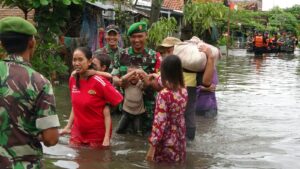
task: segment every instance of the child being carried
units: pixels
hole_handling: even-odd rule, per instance
[[[143,134],[142,129],[141,122],[145,113],[145,109],[143,97],[143,90],[145,86],[142,80],[140,80],[138,75],[140,70],[138,67],[134,66],[129,66],[127,70],[127,74],[122,77],[122,83],[126,85],[123,86],[124,92],[124,100],[122,110],[122,116],[119,122],[119,125],[116,131],[116,133],[121,134],[123,134],[127,132],[131,125],[132,133],[136,133],[140,135]]]

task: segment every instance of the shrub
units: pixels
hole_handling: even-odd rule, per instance
[[[58,45],[54,43],[39,43],[37,47],[33,58],[31,59],[31,63],[34,69],[42,74],[53,82],[60,76],[67,75],[68,73],[68,68],[59,54],[60,49],[61,51],[61,46]]]

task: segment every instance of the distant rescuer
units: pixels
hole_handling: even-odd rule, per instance
[[[59,136],[58,132],[59,122],[58,117],[55,112],[55,100],[52,87],[49,81],[39,73],[32,69],[29,61],[33,54],[36,43],[34,36],[38,32],[32,24],[20,17],[7,17],[0,20],[0,35],[1,45],[7,53],[7,57],[0,61],[0,168],[29,169],[37,169],[42,168],[41,158],[43,154],[41,140],[47,146],[52,146],[56,144]]]

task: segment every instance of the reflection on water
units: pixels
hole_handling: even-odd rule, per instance
[[[218,118],[212,119],[197,118],[197,126],[196,141],[188,143],[187,154],[187,163],[180,165],[174,165],[158,164],[149,163],[144,160],[148,147],[146,138],[128,135],[119,135],[113,134],[111,149],[103,150],[98,149],[94,150],[85,148],[81,149],[72,149],[68,147],[67,142],[68,138],[63,136],[60,140],[60,144],[54,147],[45,149],[45,160],[46,168],[93,169],[141,169],[145,168],[162,169],[170,169],[217,168],[300,168],[300,65],[299,51],[294,55],[281,55],[272,54],[261,57],[255,57],[251,54],[247,54],[243,49],[229,52],[232,56],[221,59],[218,65],[220,82],[217,93],[219,110]],[[62,125],[65,125],[70,111],[70,104],[67,85],[56,88],[58,108]],[[116,126],[119,116],[115,116],[113,120],[114,127]]]

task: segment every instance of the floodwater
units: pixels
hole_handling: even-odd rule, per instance
[[[185,164],[181,165],[161,165],[150,163],[144,160],[148,148],[147,139],[139,136],[113,134],[111,149],[101,150],[94,150],[85,148],[81,149],[73,149],[67,146],[68,138],[67,136],[60,138],[60,142],[57,146],[44,149],[45,155],[44,162],[47,169],[59,169],[63,168],[72,169],[142,169],[146,168],[169,169],[235,168],[272,169],[300,169],[300,54],[299,50],[292,55],[277,55],[273,54],[258,58],[254,57],[253,54],[248,54],[243,50],[235,50],[228,53],[232,56],[222,58],[218,64],[218,68],[220,83],[217,89],[217,94],[219,113],[217,117],[213,119],[205,119],[197,116],[197,129],[196,138],[194,142],[188,144],[187,153],[187,160]],[[70,106],[69,95],[67,85],[55,88],[57,98],[58,110],[62,126],[65,126],[70,110]],[[114,125],[115,127],[120,116],[114,116]]]

